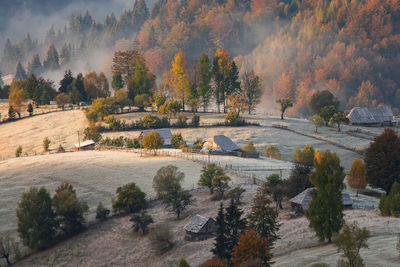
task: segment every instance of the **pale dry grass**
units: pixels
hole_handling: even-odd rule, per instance
[[[84,111],[80,110],[73,110],[71,111],[65,111],[46,114],[2,124],[0,124],[0,160],[15,157],[15,151],[18,146],[21,145],[23,149],[23,155],[30,155],[43,153],[43,139],[47,136],[51,141],[50,150],[57,150],[60,141],[61,145],[67,150],[73,149],[73,144],[78,142],[78,132],[79,130],[82,138],[83,131],[87,126],[88,123]]]

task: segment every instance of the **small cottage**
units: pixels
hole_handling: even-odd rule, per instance
[[[311,191],[316,190],[314,187],[313,188],[309,188],[305,190],[290,200],[292,212],[299,213],[304,213],[304,211],[308,210],[309,205],[312,200],[311,193]],[[342,193],[342,201],[345,209],[351,209],[353,204],[353,202],[350,196],[346,193]]]
[[[80,151],[95,150],[95,142],[92,140],[86,140],[88,141],[81,142],[77,144],[74,144],[75,150],[76,151]]]
[[[217,135],[212,138],[207,139],[203,145],[203,149],[206,150],[218,151],[227,153],[231,152],[240,151],[241,149],[229,138],[223,135]]]
[[[150,133],[153,131],[155,131],[159,133],[164,142],[164,147],[172,147],[171,139],[172,137],[172,133],[170,129],[151,129],[149,130],[145,130],[140,133],[140,134],[138,139],[140,143],[141,141],[144,136],[145,135]]]
[[[377,126],[389,126],[394,124],[394,118],[393,113],[390,107],[386,106],[381,106],[379,107],[355,107],[347,114],[346,118],[350,125],[356,125]]]
[[[194,216],[189,223],[185,225],[184,229],[189,237],[200,239],[204,239],[209,237],[213,235],[216,231],[217,230],[216,221],[212,218],[208,218],[198,215]]]

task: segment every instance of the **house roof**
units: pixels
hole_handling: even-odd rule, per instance
[[[88,146],[93,145],[96,143],[92,140],[87,140],[83,142],[80,142],[80,146],[79,144],[74,144],[75,147],[79,148]]]
[[[212,218],[206,218],[202,216],[198,215],[197,215],[193,217],[189,223],[185,225],[184,229],[189,232],[195,233],[199,233],[208,222],[210,220],[215,220]]]
[[[387,106],[381,106],[379,107],[356,107],[352,109],[346,117],[353,123],[372,124],[377,123],[392,122],[394,118],[392,110]]]
[[[227,152],[239,150],[241,149],[229,138],[223,135],[217,135],[212,138],[212,139],[223,151],[227,151]]]
[[[159,133],[161,137],[164,141],[164,145],[171,145],[172,143],[171,144],[172,133],[170,129],[165,128],[163,129],[154,129],[146,130],[142,131],[142,134],[145,135],[152,132],[153,131],[155,131]]]
[[[290,202],[298,204],[302,206],[303,210],[307,210],[310,202],[311,202],[312,198],[310,192],[317,189],[314,187],[313,187],[305,190],[290,200]],[[344,206],[350,206],[354,203],[353,202],[349,194],[345,193],[342,193],[342,201]]]

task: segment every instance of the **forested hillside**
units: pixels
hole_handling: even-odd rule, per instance
[[[387,104],[397,109],[400,105],[400,0],[305,0],[301,1],[289,0],[157,0],[150,6],[143,0],[132,2],[132,8],[118,14],[110,13],[104,21],[96,21],[89,12],[72,16],[68,25],[60,29],[51,27],[43,40],[36,40],[28,35],[25,39],[15,43],[7,39],[1,60],[1,70],[3,74],[14,74],[19,61],[26,72],[40,75],[56,71],[62,75],[67,68],[75,72],[77,66],[87,66],[86,71],[99,70],[111,72],[112,51],[134,47],[142,54],[148,67],[160,84],[174,56],[181,49],[188,55],[189,64],[203,53],[213,57],[218,48],[224,48],[235,58],[241,75],[253,69],[261,77],[266,99],[273,103],[277,98],[291,96],[296,104],[290,112],[305,115],[309,113],[308,101],[316,90],[329,90],[340,100],[342,110],[356,105],[365,106]],[[92,55],[100,50],[102,59],[99,63],[99,56]]]

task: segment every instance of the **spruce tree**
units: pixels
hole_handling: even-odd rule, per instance
[[[116,91],[124,87],[124,84],[122,76],[119,72],[117,72],[113,74],[112,83],[112,88]]]
[[[133,25],[135,31],[139,31],[143,25],[146,20],[148,19],[149,15],[149,11],[146,4],[145,0],[136,0],[134,6],[132,13]]]
[[[43,63],[43,67],[45,71],[56,70],[58,70],[60,67],[59,62],[59,58],[58,53],[54,45],[51,45],[47,53],[47,56]]]
[[[316,189],[311,192],[312,201],[310,202],[308,210],[305,212],[306,216],[309,221],[309,226],[315,230],[317,236],[323,241],[327,238],[330,243],[334,233],[338,233],[344,224],[343,213],[342,192],[345,186],[343,182],[345,177],[344,170],[337,155],[327,150],[321,156],[321,160],[314,163],[315,170],[311,175],[310,180]]]
[[[278,232],[279,231],[278,214],[275,209],[271,205],[272,203],[268,196],[264,192],[263,188],[260,188],[253,199],[252,212],[248,215],[249,227],[255,230],[260,237],[264,238],[268,238],[269,246],[271,249],[275,241],[279,239]]]
[[[60,82],[59,92],[62,93],[67,93],[67,89],[72,83],[74,79],[71,70],[66,70],[63,78]]]
[[[243,211],[239,209],[232,199],[231,200],[230,205],[226,209],[225,221],[226,227],[226,241],[225,246],[226,244],[227,251],[229,251],[228,259],[230,262],[231,258],[231,254],[233,250],[233,249],[238,243],[239,236],[240,236],[242,232],[246,227],[247,222],[245,218],[241,218]]]
[[[222,259],[226,259],[230,257],[230,252],[227,246],[227,232],[225,219],[225,215],[224,211],[223,202],[221,202],[217,217],[216,218],[217,234],[215,240],[214,247],[211,251],[213,252],[213,254]]]
[[[22,62],[18,62],[16,69],[15,78],[13,79],[18,80],[23,80],[27,78],[27,75],[25,70],[21,63]]]
[[[210,85],[212,77],[212,71],[210,63],[210,61],[207,55],[203,53],[200,58],[200,67],[199,88],[199,95],[201,96],[203,104],[203,111],[206,112],[207,107],[208,103],[210,100],[212,91],[211,90],[211,85]]]
[[[42,72],[42,65],[38,54],[35,54],[32,59],[32,60],[28,65],[28,71],[29,75],[35,74],[33,75],[39,76]]]

